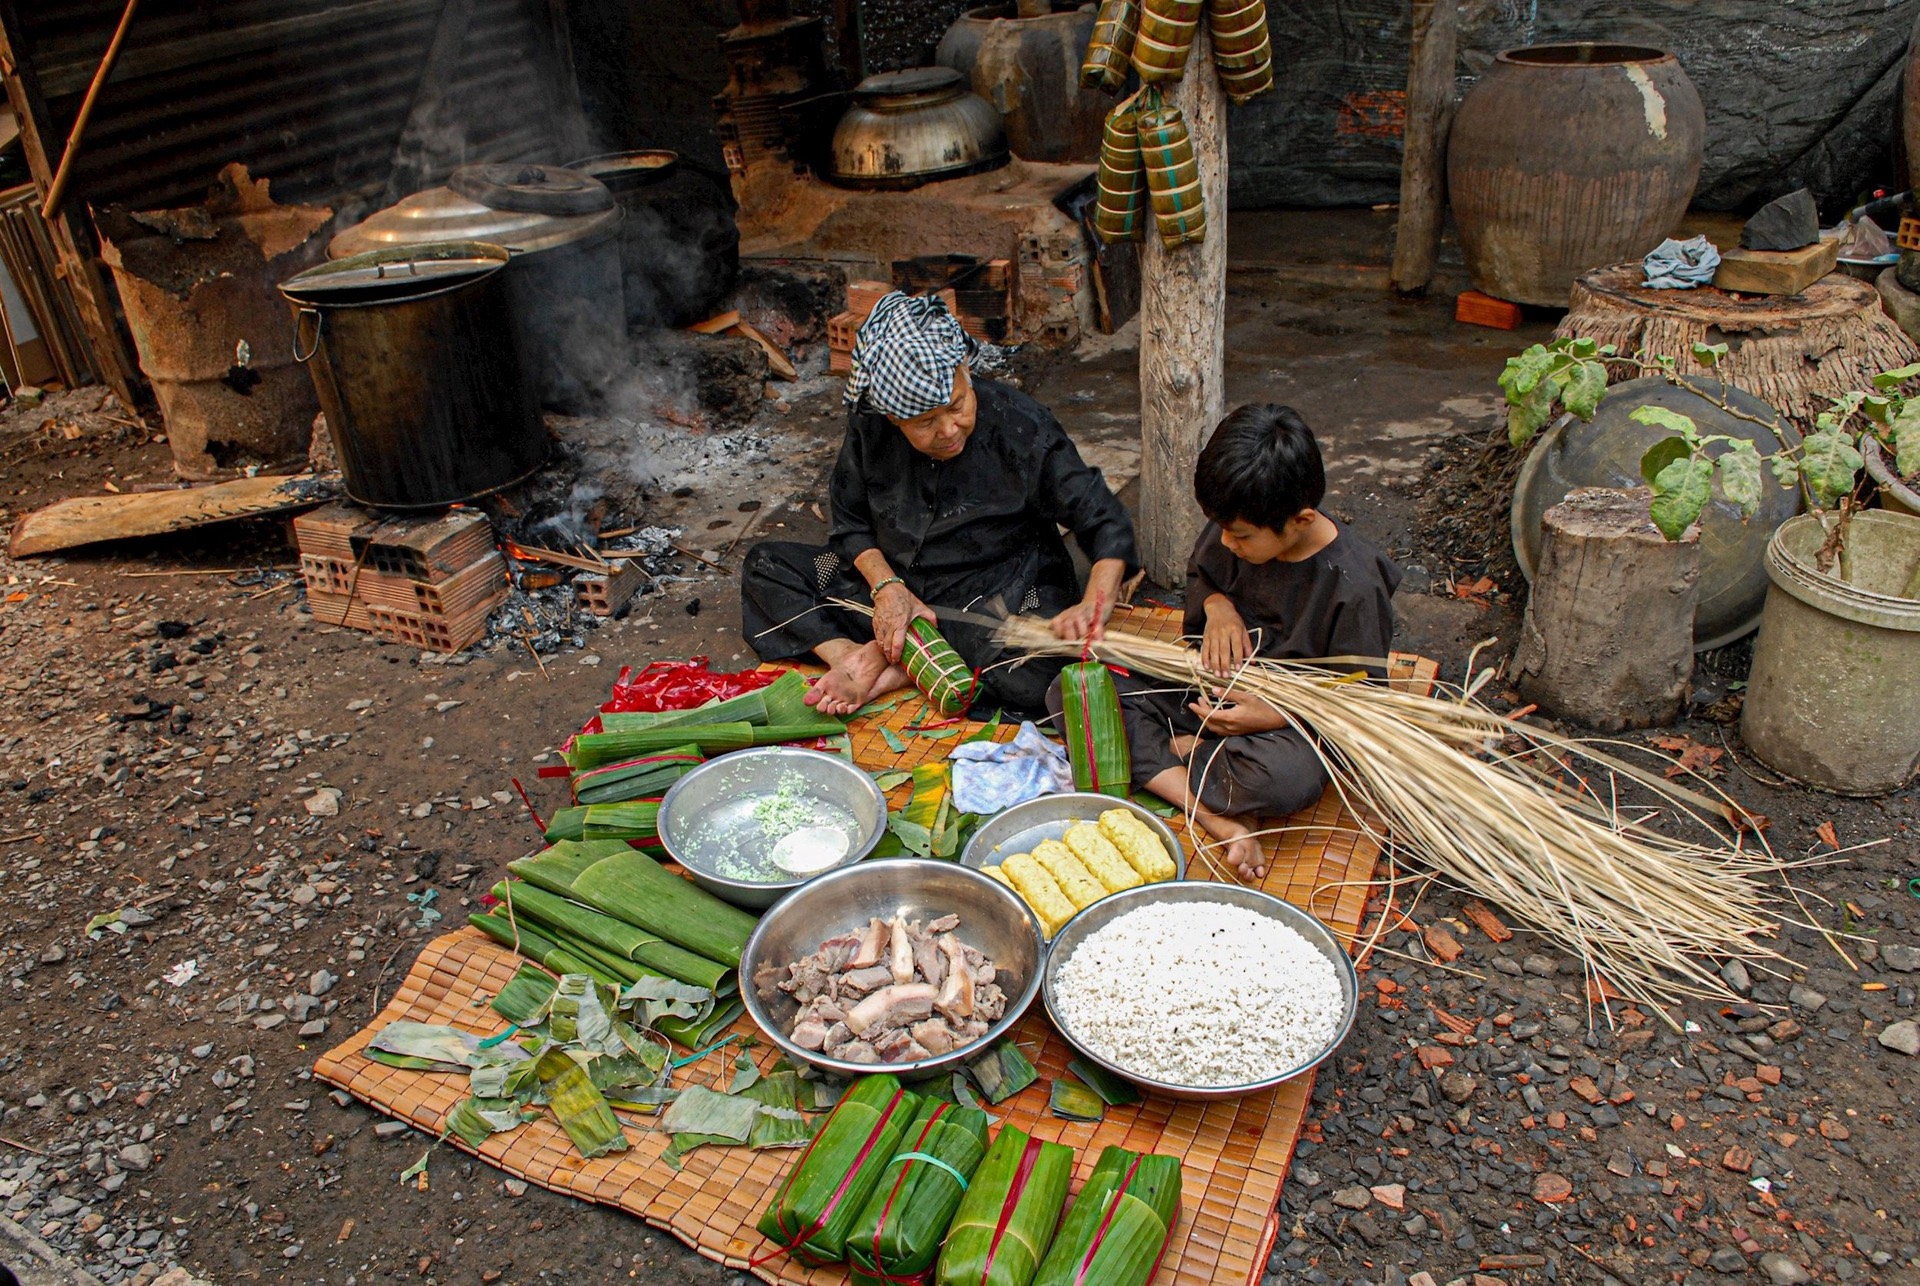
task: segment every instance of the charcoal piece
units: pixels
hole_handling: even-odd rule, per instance
[[[1811,192],[1803,188],[1768,203],[1747,220],[1742,230],[1740,244],[1744,249],[1764,251],[1793,251],[1814,243],[1820,238],[1818,212]]]

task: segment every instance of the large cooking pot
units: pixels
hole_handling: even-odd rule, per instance
[[[682,328],[715,315],[735,285],[739,266],[739,236],[731,193],[720,183],[681,161],[678,154],[661,148],[604,154],[571,162],[568,168],[587,173],[605,185],[625,212],[619,237],[627,326]]]
[[[931,67],[879,74],[862,81],[834,133],[831,149],[831,178],[844,186],[872,189],[906,190],[930,181],[990,170],[1004,165],[1010,159],[1003,120],[994,106],[970,91],[961,73],[949,67]]]
[[[296,307],[296,357],[307,363],[340,461],[345,488],[353,501],[379,508],[424,508],[471,500],[522,480],[544,464],[550,445],[531,383],[524,374],[521,338],[512,324],[506,279],[509,251],[476,242],[433,246],[392,247],[318,265],[281,284],[280,290]]]
[[[562,167],[508,163],[464,166],[454,172],[446,186],[416,193],[334,237],[328,252],[337,259],[378,250],[457,242],[476,242],[504,246],[513,256],[504,280],[513,316],[525,336],[529,370],[542,403],[555,410],[577,413],[591,410],[610,377],[625,369],[625,314],[619,234],[623,211],[607,187],[587,173]]]
[[[1573,279],[1590,269],[1641,258],[1672,232],[1688,207],[1701,166],[1706,121],[1698,92],[1673,54],[1656,49],[1611,44],[1569,43],[1503,51],[1463,99],[1452,124],[1447,153],[1448,193],[1473,286],[1500,299],[1565,308]]]
[[[963,72],[974,90],[1002,113],[1011,152],[1024,160],[1054,163],[1097,162],[1104,118],[1113,101],[1102,92],[1081,85],[1080,72],[1095,22],[1095,6],[1074,0],[1055,0],[1044,14],[1023,17],[1014,3],[991,4],[963,11],[939,42],[934,62]]]

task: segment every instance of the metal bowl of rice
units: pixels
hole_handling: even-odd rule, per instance
[[[1056,935],[1042,973],[1042,993],[1048,1015],[1067,1041],[1091,1061],[1153,1094],[1193,1100],[1231,1099],[1271,1088],[1318,1066],[1346,1040],[1358,1011],[1358,977],[1346,951],[1329,927],[1307,912],[1261,891],[1209,881],[1150,884],[1108,896],[1077,914]]]

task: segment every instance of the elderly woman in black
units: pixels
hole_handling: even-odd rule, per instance
[[[916,617],[932,621],[978,676],[975,704],[1028,713],[1044,711],[1046,689],[1062,662],[1012,661],[977,617],[999,611],[1044,614],[1061,638],[1097,637],[1137,561],[1132,523],[1097,469],[1086,464],[1057,420],[1031,396],[973,371],[990,350],[967,336],[939,299],[895,293],[882,299],[858,334],[847,392],[849,427],[829,485],[832,530],[826,547],[767,541],[753,548],[746,559],[742,587],[744,633],[767,661],[814,655],[830,667],[808,699],[824,712],[844,715],[911,682],[900,662],[906,632]],[[1071,531],[1093,567],[1082,588],[1060,532]],[[835,598],[872,605],[872,621],[831,603]]]

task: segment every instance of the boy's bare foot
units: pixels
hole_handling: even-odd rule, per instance
[[[814,682],[805,700],[822,713],[841,717],[852,714],[870,702],[909,685],[911,680],[902,667],[888,664],[875,641],[856,646],[846,640],[842,647],[832,649],[829,672]]]
[[[1224,848],[1226,858],[1243,879],[1263,879],[1267,869],[1265,856],[1258,839],[1247,825],[1234,819],[1201,810],[1196,816],[1201,825]]]

